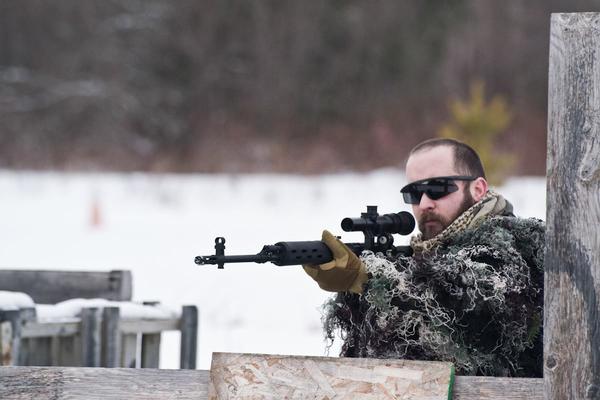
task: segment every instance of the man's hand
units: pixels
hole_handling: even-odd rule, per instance
[[[348,291],[354,293],[362,293],[364,284],[368,279],[365,267],[358,257],[343,243],[328,231],[324,230],[322,234],[322,240],[329,248],[333,254],[333,260],[324,264],[316,265],[303,265],[303,269],[314,279],[323,290],[334,292],[339,292]]]

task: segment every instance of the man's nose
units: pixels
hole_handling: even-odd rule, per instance
[[[435,202],[427,196],[428,195],[424,193],[421,198],[419,205],[419,208],[424,210],[427,209],[433,209],[435,206]]]

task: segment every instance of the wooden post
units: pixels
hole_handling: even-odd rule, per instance
[[[21,337],[21,328],[22,324],[21,311],[17,309],[13,310],[0,310],[0,322],[6,321],[10,322],[11,326],[12,334],[10,358],[9,360],[4,360],[7,364],[3,365],[18,365],[20,357]]]
[[[12,324],[8,321],[0,322],[0,366],[8,366],[12,364]]]
[[[198,332],[198,311],[196,306],[183,306],[181,320],[181,333],[180,368],[183,369],[196,369],[197,340]]]
[[[159,332],[157,333],[152,333],[142,334],[141,339],[141,368],[159,368],[160,353],[161,333]],[[146,301],[142,304],[149,306],[155,306],[161,303],[157,301]]]
[[[551,21],[549,89],[547,188],[547,227],[545,265],[544,374],[545,398],[555,400],[600,398],[600,13],[579,13],[575,14],[553,14]]]
[[[133,280],[131,271],[123,270],[114,270],[109,272],[109,289],[110,287],[109,294],[106,298],[110,300],[119,301],[130,301],[132,298],[132,292]]]
[[[101,364],[101,330],[100,309],[95,307],[91,308],[83,308],[81,311],[81,324],[82,360],[82,366],[89,367],[99,367]]]
[[[122,334],[121,359],[121,366],[128,368],[135,368],[139,367],[138,358],[138,334],[134,333]]]
[[[104,367],[110,367],[115,368],[120,366],[121,343],[120,320],[120,311],[119,307],[106,307],[103,309],[102,326],[101,364]]]
[[[50,355],[48,349],[45,348],[46,340],[44,339],[30,338],[25,338],[21,332],[21,337],[19,349],[19,356],[16,365],[26,366],[45,366],[50,365]],[[30,322],[35,321],[36,317],[36,311],[34,307],[20,308],[21,331],[22,331],[24,326]]]

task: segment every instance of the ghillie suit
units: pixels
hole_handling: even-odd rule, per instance
[[[510,204],[491,191],[487,196],[464,213],[439,235],[427,242],[415,237],[411,244],[416,253],[412,256],[389,259],[366,252],[361,258],[367,269],[369,278],[362,294],[340,293],[325,304],[324,324],[327,337],[332,341],[337,331],[341,331],[343,342],[341,355],[347,357],[397,358],[448,361],[453,362],[459,374],[474,375],[542,377],[543,262],[544,226],[542,221],[535,219],[521,219],[513,216]]]

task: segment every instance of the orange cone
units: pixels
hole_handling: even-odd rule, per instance
[[[90,226],[93,228],[100,228],[102,224],[101,208],[100,207],[99,201],[95,198],[94,198],[91,205],[90,220]]]

